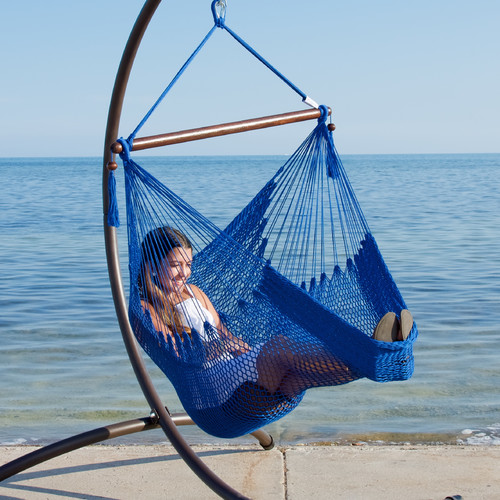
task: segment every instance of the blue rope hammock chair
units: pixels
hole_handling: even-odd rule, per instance
[[[215,25],[128,139],[119,139],[114,147],[124,161],[130,280],[129,319],[139,344],[171,381],[187,413],[199,427],[212,435],[229,438],[249,433],[290,413],[299,403],[308,388],[344,384],[363,377],[380,382],[409,379],[413,371],[412,345],[418,335],[415,324],[405,341],[383,342],[373,339],[374,328],[388,311],[399,315],[406,306],[384,262],[362,212],[333,143],[331,127],[327,123],[329,109],[321,105],[318,122],[311,134],[225,230],[221,230],[133,160],[131,153],[138,147],[137,133],[217,27],[227,31],[311,105],[315,104],[225,25],[224,17],[212,3]],[[119,226],[113,172],[109,176],[109,225]],[[171,284],[189,276],[183,295]]]

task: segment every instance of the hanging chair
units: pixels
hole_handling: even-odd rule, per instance
[[[151,143],[155,146],[172,142],[172,136],[136,140],[137,133],[217,28],[223,28],[299,94],[304,102],[318,106],[225,25],[224,17],[213,2],[214,26],[130,136],[118,140],[111,148],[124,160],[130,279],[129,319],[139,344],[172,382],[185,410],[200,428],[218,437],[236,437],[255,430],[282,417],[295,408],[308,388],[342,384],[364,377],[380,382],[408,379],[413,371],[412,345],[416,337],[416,326],[404,342],[381,342],[373,338],[373,330],[387,312],[400,313],[406,306],[384,262],[359,206],[336,151],[327,122],[329,108],[318,107],[318,124],[304,142],[241,213],[222,231],[134,161],[130,153]],[[172,284],[172,276],[186,259],[192,267],[187,287],[181,296]],[[119,225],[113,173],[109,185],[110,210],[108,224]],[[189,258],[179,257],[174,263],[169,256],[173,248],[189,250]],[[186,141],[186,134],[181,133],[176,141]]]
[[[412,346],[416,328],[404,342],[380,342],[372,338],[374,328],[387,311],[401,312],[406,306],[386,267],[351,189],[326,124],[327,109],[323,107],[318,125],[290,159],[223,232],[131,159],[128,141],[120,140],[125,173],[130,281],[129,316],[139,343],[172,382],[186,411],[203,430],[219,437],[234,437],[250,432],[287,414],[298,404],[307,388],[341,384],[363,377],[380,382],[409,379],[413,370]],[[184,245],[166,244],[173,227],[190,240],[193,257],[189,285],[203,291],[215,308],[220,319],[220,325],[206,321],[186,330],[186,322],[175,318],[175,311],[166,311],[159,292],[172,272],[166,257],[172,247]],[[160,309],[168,316],[159,327],[152,318]],[[239,342],[248,352],[240,353]]]

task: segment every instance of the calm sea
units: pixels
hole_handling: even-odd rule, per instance
[[[387,263],[418,324],[420,336],[415,346],[416,370],[411,381],[383,384],[362,380],[341,387],[310,390],[297,410],[268,429],[282,443],[331,441],[440,442],[500,445],[500,154],[485,155],[379,155],[345,156],[343,160],[358,198]],[[102,232],[101,162],[99,158],[0,159],[0,443],[44,443],[110,423],[149,415],[149,411],[128,361],[115,316],[108,280]],[[286,158],[282,157],[208,157],[144,158],[142,162],[190,203],[223,227],[250,199]],[[172,411],[182,411],[176,397],[166,379],[149,363],[155,383]],[[120,442],[149,443],[166,441],[160,430],[123,438]],[[194,428],[181,429],[191,442],[218,442]],[[123,267],[126,271],[125,227],[119,230]],[[118,188],[123,189],[122,173],[118,173]]]

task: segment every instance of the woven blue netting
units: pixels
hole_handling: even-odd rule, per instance
[[[384,262],[350,185],[323,117],[307,139],[223,232],[131,159],[128,153],[123,154],[126,187],[130,269],[130,321],[141,346],[172,382],[186,411],[202,429],[216,436],[233,437],[245,434],[282,417],[295,408],[308,388],[343,384],[364,377],[380,382],[408,379],[413,371],[412,345],[417,335],[415,324],[407,341],[387,343],[372,339],[373,330],[382,316],[390,310],[399,315],[406,306]],[[145,270],[145,253],[151,254],[148,261],[161,261],[167,253],[156,244],[146,248],[148,236],[159,228],[175,228],[191,240],[194,255],[189,283],[206,294],[220,317],[220,329],[205,321],[200,331],[174,322],[162,329],[155,324],[146,303],[155,307],[153,298],[147,296],[144,273],[158,274],[160,267]],[[235,342],[243,347],[239,353]]]

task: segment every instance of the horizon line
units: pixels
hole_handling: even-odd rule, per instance
[[[499,155],[500,151],[496,152],[436,152],[414,153],[343,153],[339,155],[340,157],[347,156],[402,156],[445,155],[449,156],[454,155]],[[199,157],[263,157],[282,156],[287,157],[291,155],[284,153],[276,153],[274,154],[203,154],[181,155],[176,155],[170,154],[166,155],[138,154],[133,156],[144,157],[160,157],[164,158],[173,157],[180,158],[184,157],[188,158]],[[12,156],[0,156],[0,159],[23,159],[46,158],[96,158],[103,159],[103,156],[99,155],[34,155]]]

